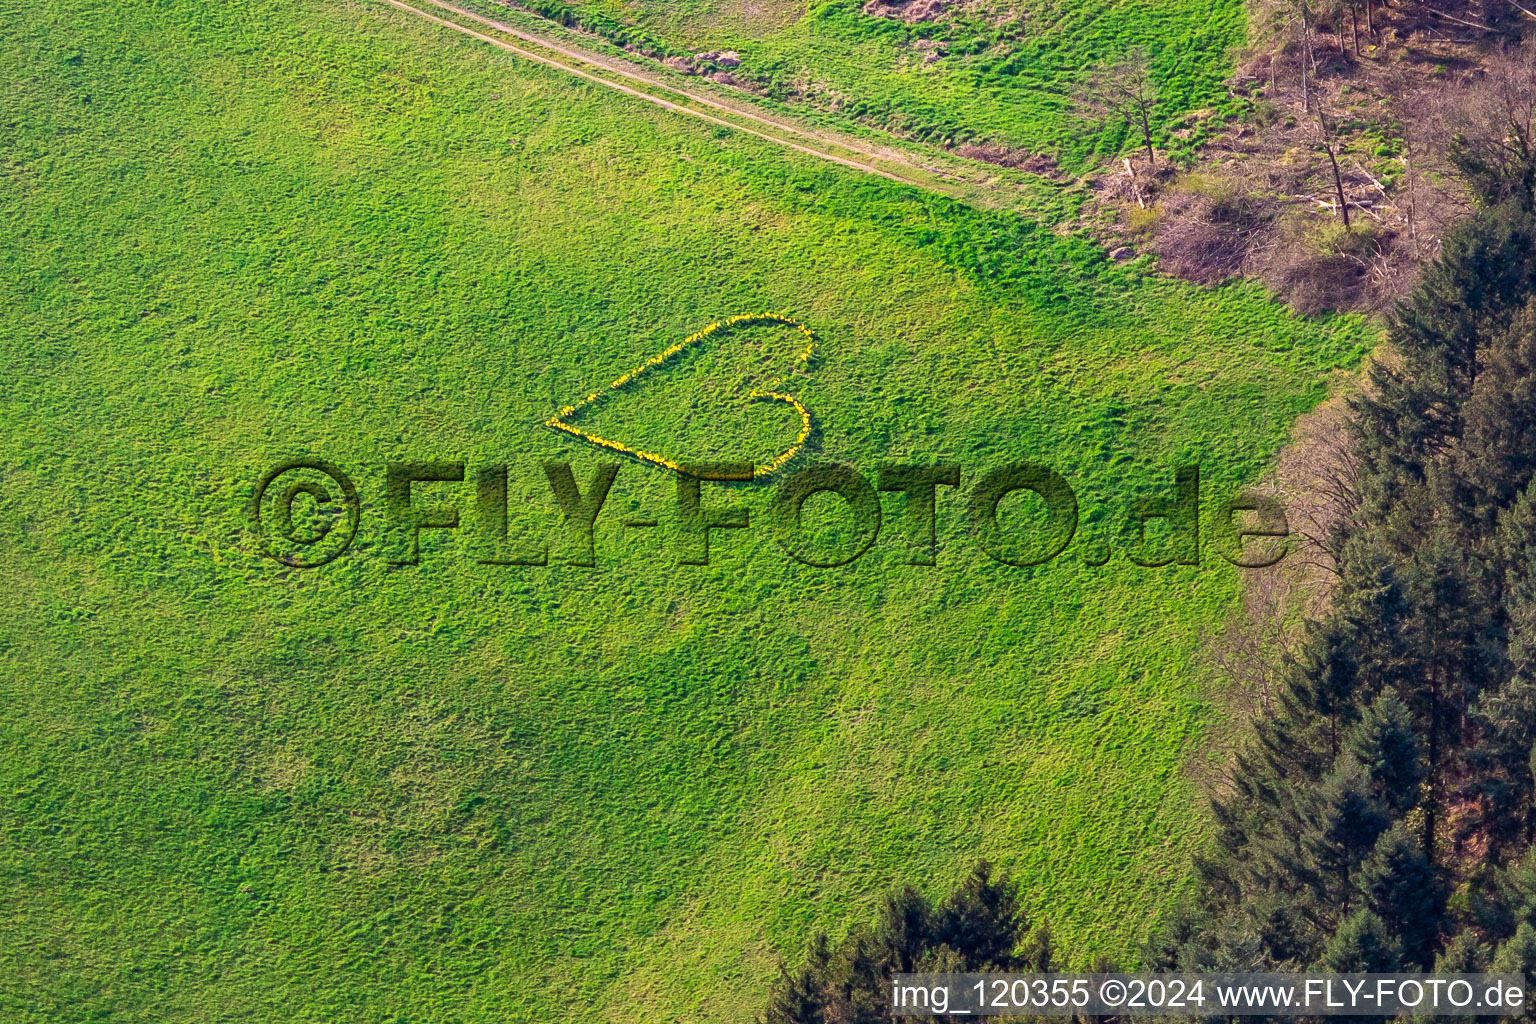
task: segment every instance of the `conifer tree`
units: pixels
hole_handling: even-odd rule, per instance
[[[1398,970],[1401,960],[1401,953],[1396,940],[1389,936],[1381,919],[1368,910],[1361,910],[1349,916],[1331,937],[1319,965],[1328,970],[1340,973],[1384,973]]]
[[[1358,884],[1365,907],[1375,914],[1387,932],[1399,940],[1405,967],[1427,968],[1433,960],[1433,946],[1440,927],[1444,898],[1429,862],[1422,849],[1406,828],[1399,826],[1381,836],[1358,873]]]
[[[1005,874],[997,873],[982,860],[937,908],[917,890],[907,885],[884,896],[874,924],[855,926],[841,943],[834,946],[819,932],[812,940],[804,966],[795,973],[785,968],[770,993],[764,1024],[889,1024],[892,1020],[889,989],[891,976],[902,973],[960,973],[983,970],[1049,972],[1056,968],[1049,932],[1043,927],[1031,929],[1020,907],[1016,884]]]

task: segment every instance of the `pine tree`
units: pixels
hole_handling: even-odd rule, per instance
[[[1042,927],[1031,930],[1020,908],[1016,884],[982,860],[937,908],[911,885],[893,890],[882,899],[875,922],[853,927],[843,941],[833,946],[821,932],[813,938],[803,967],[795,973],[783,968],[778,982],[771,990],[764,1024],[891,1024],[890,977],[902,973],[960,973],[983,970],[1027,970],[1048,973],[1055,965],[1048,931]]]
[[[1440,259],[1426,270],[1417,289],[1395,314],[1390,341],[1400,361],[1373,363],[1365,395],[1352,402],[1361,458],[1368,472],[1365,490],[1367,522],[1386,518],[1406,487],[1424,482],[1429,462],[1462,432],[1461,408],[1481,367],[1478,357],[1486,335],[1502,330],[1531,297],[1536,266],[1536,227],[1528,210],[1508,203],[1475,215],[1445,238]]]
[[[926,899],[914,888],[907,886],[886,895],[882,901],[875,933],[878,957],[882,969],[894,973],[907,973],[911,971],[924,950],[935,943],[933,937],[933,913]]]
[[[1377,804],[1393,817],[1403,815],[1417,803],[1419,787],[1426,771],[1421,758],[1422,746],[1415,732],[1408,707],[1395,693],[1387,692],[1378,697],[1364,712],[1346,740],[1344,753],[1363,770],[1368,793]]]
[[[769,1004],[764,1020],[765,1024],[826,1024],[825,1007],[822,1000],[822,993],[815,974],[809,967],[792,974],[782,966],[780,982],[771,990]]]
[[[1374,914],[1367,910],[1361,910],[1348,917],[1333,935],[1319,963],[1325,969],[1340,973],[1387,973],[1397,971],[1401,962],[1401,952],[1396,940],[1390,937],[1383,922]]]
[[[1507,974],[1516,974],[1528,977],[1536,975],[1536,929],[1528,922],[1522,922],[1514,935],[1499,946],[1493,956],[1489,967],[1490,973]]]
[[[1487,965],[1490,958],[1488,947],[1479,939],[1475,930],[1468,928],[1457,933],[1437,957],[1433,969],[1435,974],[1481,973]]]
[[[1383,924],[1386,930],[1400,941],[1404,964],[1423,969],[1433,961],[1433,948],[1444,913],[1445,897],[1428,860],[1416,839],[1401,825],[1379,837],[1373,851],[1360,868],[1357,879],[1364,904]]]
[[[1316,916],[1325,920],[1340,913],[1347,914],[1353,909],[1355,871],[1391,823],[1383,805],[1371,796],[1367,777],[1363,767],[1345,758],[1340,767],[1301,800],[1301,846],[1304,867],[1298,872],[1314,892],[1319,909]]]
[[[1020,912],[1014,891],[1005,878],[994,880],[990,864],[981,860],[958,889],[944,902],[935,915],[932,936],[938,942],[949,946],[965,958],[966,962],[977,966],[1002,962],[1010,956],[1021,932]]]

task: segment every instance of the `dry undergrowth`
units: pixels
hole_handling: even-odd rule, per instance
[[[1260,0],[1250,6],[1256,36],[1229,88],[1251,100],[1250,116],[1203,148],[1194,167],[1180,171],[1139,155],[1089,182],[1098,197],[1091,214],[1108,244],[1123,256],[1140,250],[1154,252],[1164,273],[1207,284],[1238,275],[1260,280],[1301,312],[1387,309],[1412,287],[1419,266],[1436,255],[1442,231],[1467,211],[1468,197],[1451,175],[1446,154],[1456,135],[1489,127],[1488,108],[1505,100],[1510,83],[1530,75],[1531,53],[1517,48],[1525,17],[1508,4],[1419,0],[1369,4],[1370,24],[1364,23],[1365,4],[1307,5],[1304,31],[1297,0]]]
[[[1203,646],[1208,667],[1215,679],[1214,697],[1227,710],[1214,727],[1204,756],[1191,762],[1190,769],[1198,785],[1216,795],[1226,790],[1245,723],[1274,712],[1287,664],[1300,653],[1303,623],[1327,613],[1339,576],[1336,526],[1355,509],[1359,468],[1348,423],[1350,397],[1356,393],[1364,376],[1339,372],[1330,399],[1292,425],[1291,437],[1270,474],[1251,490],[1280,502],[1290,533],[1283,558],[1270,567],[1245,570],[1242,603],[1228,618],[1220,633],[1207,638]]]

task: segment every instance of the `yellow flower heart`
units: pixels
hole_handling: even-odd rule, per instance
[[[546,422],[547,426],[572,435],[594,445],[624,454],[645,462],[681,473],[687,472],[684,466],[655,453],[637,450],[581,429],[570,422],[575,415],[598,404],[647,373],[664,365],[686,350],[713,336],[724,334],[733,329],[775,323],[793,326],[805,337],[805,345],[793,364],[797,368],[805,368],[815,347],[814,333],[801,322],[776,314],[764,312],[738,315],[713,323],[652,357],[640,366],[618,377],[604,389],[590,394],[578,402],[564,407]],[[781,401],[793,407],[801,416],[801,429],[794,443],[769,461],[753,467],[753,480],[768,477],[790,461],[802,448],[812,429],[811,415],[802,403],[793,396],[772,390],[782,381],[782,377],[748,394],[749,401]]]

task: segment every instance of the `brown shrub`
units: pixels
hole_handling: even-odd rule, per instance
[[[1248,239],[1245,232],[1231,224],[1216,223],[1198,216],[1183,215],[1166,219],[1155,237],[1153,248],[1164,271],[1181,279],[1208,284],[1216,283],[1242,272],[1248,254]]]
[[[1049,176],[1056,174],[1057,166],[1055,160],[1048,156],[1031,152],[1022,148],[1011,148],[1001,143],[989,142],[985,143],[970,143],[959,146],[955,151],[960,156],[1004,167],[1020,169],[1037,174]]]
[[[1191,175],[1164,189],[1153,247],[1163,267],[1174,276],[1201,283],[1215,283],[1245,272],[1253,248],[1263,245],[1274,213],[1270,205],[1245,176],[1230,170]]]
[[[1342,257],[1311,257],[1304,255],[1267,269],[1260,277],[1271,289],[1279,294],[1300,314],[1314,315],[1330,310],[1355,308],[1366,280],[1364,268]]]

